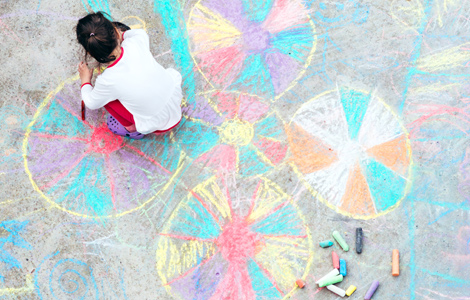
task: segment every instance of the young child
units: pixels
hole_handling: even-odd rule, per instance
[[[90,85],[94,70],[88,68],[87,64],[82,61],[78,69],[81,81],[81,91],[82,99],[87,107],[91,109],[97,109],[103,107],[109,112],[107,123],[110,130],[116,134],[134,139],[141,139],[146,134],[154,132],[159,133],[167,131],[178,125],[182,117],[181,108],[182,95],[181,84],[182,78],[178,71],[171,68],[165,69],[153,58],[149,48],[149,37],[143,29],[135,29],[122,32],[100,12],[90,14],[79,20],[76,30],[78,42],[83,46],[86,52],[85,61],[88,54],[107,67],[96,79],[95,86]],[[119,28],[125,27],[125,25],[117,23]]]

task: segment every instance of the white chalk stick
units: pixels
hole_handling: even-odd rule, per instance
[[[346,292],[342,289],[337,287],[338,286],[333,285],[329,285],[328,284],[327,289],[341,297],[344,297]]]
[[[314,283],[318,284],[321,281],[327,278],[332,277],[333,277],[339,274],[338,268],[337,270],[336,268],[334,269],[321,278]]]

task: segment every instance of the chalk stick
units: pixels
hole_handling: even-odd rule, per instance
[[[358,254],[362,253],[363,245],[363,233],[362,228],[356,228],[356,251]]]
[[[379,285],[379,281],[377,280],[375,280],[371,285],[364,298],[366,300],[370,300],[374,294],[377,289]]]
[[[345,291],[342,289],[334,285],[329,285],[325,287],[327,288],[327,289],[341,297],[344,297],[345,295]]]
[[[399,276],[399,251],[398,249],[394,249],[392,253],[392,276]]]
[[[315,282],[316,283],[318,284],[320,281],[325,280],[325,279],[330,277],[334,277],[338,275],[339,275],[339,273],[338,269],[334,269],[328,273]]]
[[[305,285],[305,282],[303,280],[299,279],[296,280],[296,285],[300,288],[302,289]]]
[[[337,275],[337,276],[329,278],[324,279],[326,280],[321,281],[318,283],[319,287],[323,287],[337,283],[343,281],[343,276],[341,275]]]
[[[339,257],[337,253],[333,251],[332,252],[332,258],[333,266],[334,268],[338,269],[340,268]]]
[[[316,283],[318,284],[320,281],[325,280],[325,279],[330,277],[334,277],[338,275],[339,275],[339,273],[338,269],[334,269],[328,273],[315,282]]]
[[[352,285],[345,291],[347,292],[345,292],[347,296],[351,296],[356,290],[357,289],[356,286]]]
[[[319,243],[320,247],[325,248],[329,247],[333,245],[333,242],[329,240],[324,240],[326,241],[323,241]]]
[[[81,106],[81,113],[82,121],[86,120],[85,119],[85,104],[83,100],[82,99]]]
[[[332,235],[333,235],[334,238],[342,248],[343,250],[347,252],[349,250],[349,246],[348,245],[341,235],[338,231],[334,231]]]
[[[346,263],[344,259],[340,259],[339,262],[340,260],[340,266],[339,271],[340,273],[343,277],[347,275]]]

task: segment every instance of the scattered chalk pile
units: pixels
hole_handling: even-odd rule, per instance
[[[350,296],[356,291],[357,287],[351,284],[346,291],[335,285],[336,284],[342,282],[345,276],[347,276],[347,268],[345,259],[340,259],[338,254],[334,251],[332,251],[331,256],[334,269],[315,282],[320,288],[325,287],[330,291],[341,297]],[[392,276],[399,276],[399,251],[395,248],[392,253]],[[356,237],[355,241],[357,254],[361,254],[363,250],[363,233],[362,228],[356,228]],[[336,241],[345,252],[349,251],[349,246],[345,240],[338,231],[335,231],[331,234]],[[364,297],[365,300],[371,299],[379,285],[379,281],[375,279],[370,286]],[[319,243],[320,247],[325,248],[331,247],[334,243],[328,239]],[[303,280],[299,279],[295,282],[299,288],[303,288],[306,284]]]

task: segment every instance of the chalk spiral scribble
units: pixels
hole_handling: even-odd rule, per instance
[[[93,269],[85,262],[75,259],[69,258],[57,260],[58,251],[45,258],[36,271],[35,276],[35,285],[37,293],[41,299],[56,299],[60,300],[75,299],[99,299],[99,291],[93,273]]]

